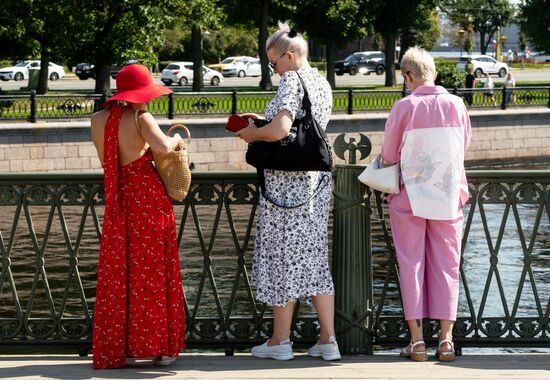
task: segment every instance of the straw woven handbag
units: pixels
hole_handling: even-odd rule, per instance
[[[187,142],[181,140],[178,146],[171,152],[165,155],[153,152],[155,166],[164,184],[170,198],[179,201],[183,200],[186,196],[189,190],[191,182],[191,172],[189,167],[189,163],[187,147],[189,145],[191,138],[189,130],[183,124],[176,124],[168,130],[167,135],[170,136],[178,129],[183,129],[187,135]]]
[[[190,143],[191,137],[189,130],[182,124],[175,124],[167,132],[167,136],[172,136],[177,129],[183,129],[187,135],[187,141],[180,141],[173,151],[167,154],[161,154],[153,152],[155,167],[166,189],[168,195],[172,200],[180,201],[185,198],[189,190],[191,182],[191,172],[189,167],[189,163],[187,147]],[[141,132],[137,119],[138,112],[135,112],[135,120],[137,128]]]

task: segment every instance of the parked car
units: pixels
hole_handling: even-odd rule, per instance
[[[472,69],[475,77],[480,78],[486,73],[499,75],[501,78],[506,76],[508,71],[508,67],[506,63],[497,61],[497,60],[490,56],[484,55],[478,55],[474,56],[464,56],[460,58],[457,64],[457,69],[465,71],[469,60],[471,61]]]
[[[215,70],[221,73],[224,69],[229,67],[230,65],[234,65],[236,62],[244,59],[246,60],[250,60],[254,59],[253,57],[243,56],[235,56],[233,57],[228,57],[221,61],[221,63],[208,65],[208,68]]]
[[[245,69],[245,76],[249,76],[253,77],[257,76],[261,76],[261,64],[259,59],[253,59],[246,64]],[[271,75],[273,75],[274,71],[268,66],[270,74]]]
[[[379,51],[366,51],[362,52],[357,52],[350,55],[344,60],[335,61],[335,72],[338,76],[348,72],[351,75],[355,75],[359,73],[369,74],[374,71],[378,75],[384,74],[385,70],[385,57],[383,52]]]
[[[87,63],[80,63],[76,65],[75,75],[80,79],[83,80],[88,80],[86,79],[91,78],[95,79],[95,68],[93,64]]]
[[[131,64],[135,64],[138,63],[138,60],[134,59],[132,59],[127,61],[122,65],[117,65],[111,66],[110,71],[110,76],[114,79],[116,79],[116,77],[119,71],[124,67]]]
[[[161,76],[160,78],[163,83],[168,86],[174,83],[184,86],[193,82],[193,62],[172,62],[161,72]],[[205,84],[210,84],[214,86],[219,85],[222,80],[222,76],[219,72],[203,66],[203,80]]]
[[[247,64],[256,59],[251,57],[241,57],[236,59],[233,63],[226,64],[222,70],[222,75],[225,77],[233,77],[231,76],[243,77],[248,76],[247,69]]]
[[[26,80],[29,78],[29,69],[40,69],[41,60],[27,60],[18,63],[14,66],[0,69],[0,79],[5,80],[3,81],[13,80],[17,81]],[[54,63],[49,62],[48,73],[49,79],[53,81],[57,80],[65,75],[65,72],[63,67]]]

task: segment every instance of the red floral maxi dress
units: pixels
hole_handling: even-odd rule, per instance
[[[123,167],[118,166],[118,127],[122,114],[122,108],[113,107],[105,126],[104,173],[105,201],[105,211],[100,249],[93,330],[93,365],[95,369],[124,367],[126,357],[176,356],[185,346],[184,300],[179,262],[173,206],[158,175],[153,166],[150,150],[142,157]]]

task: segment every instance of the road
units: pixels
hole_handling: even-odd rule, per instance
[[[382,85],[385,79],[385,75],[379,76],[374,74],[350,76],[346,74],[342,76],[336,76],[336,85],[339,87],[377,85]],[[80,80],[73,75],[69,75],[55,82],[49,82],[50,89],[55,90],[71,90],[82,89],[93,90],[95,83],[94,79]],[[550,70],[546,69],[528,69],[522,70],[518,68],[513,71],[516,81],[529,81],[550,80]],[[260,77],[251,77],[239,78],[233,77],[231,78],[224,78],[220,86],[229,88],[227,89],[242,87],[255,87],[259,85]],[[0,88],[4,90],[12,90],[17,89],[27,85],[26,81],[18,82],[12,81],[0,82]],[[272,79],[274,85],[278,85],[280,78],[279,74],[275,74]],[[505,78],[493,77],[495,83],[503,82]],[[162,84],[160,80],[157,75],[154,79],[155,83]],[[111,80],[111,88],[115,89],[116,85],[114,80]],[[192,86],[186,86],[185,90],[190,90]],[[398,84],[403,80],[398,76]],[[174,89],[180,89],[180,86],[173,86]]]

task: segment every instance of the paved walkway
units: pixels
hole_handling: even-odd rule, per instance
[[[0,378],[5,379],[172,379],[340,379],[446,379],[550,379],[550,356],[546,354],[513,354],[467,355],[460,357],[453,363],[440,363],[431,358],[428,362],[417,363],[388,354],[379,354],[372,356],[354,356],[346,357],[340,362],[329,363],[300,354],[292,361],[284,362],[253,358],[246,354],[239,354],[234,357],[226,357],[221,354],[186,354],[170,367],[156,367],[146,363],[122,369],[94,371],[91,366],[91,357],[85,358],[67,355],[42,355],[0,356]]]

